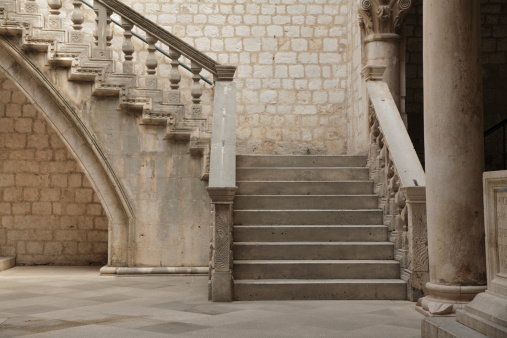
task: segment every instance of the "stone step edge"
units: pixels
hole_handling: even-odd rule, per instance
[[[312,228],[387,228],[387,226],[385,225],[380,224],[376,225],[296,225],[289,225],[285,224],[279,225],[273,224],[275,225],[264,225],[258,224],[260,225],[233,225],[233,227],[244,228],[269,228],[278,227],[282,228],[289,227],[300,227],[305,228],[303,227]]]
[[[349,246],[356,245],[371,245],[378,246],[383,245],[394,246],[394,243],[385,241],[387,242],[234,242],[233,245],[268,245],[273,246],[278,245],[282,246],[293,245],[306,245],[304,246],[313,245],[333,245],[331,246],[345,245]]]
[[[268,264],[272,265],[283,264],[302,264],[306,265],[319,264],[337,264],[335,265],[344,264],[386,264],[399,265],[400,262],[393,260],[234,260],[232,264],[243,264],[247,265],[262,264]]]
[[[271,183],[269,184],[276,183],[306,183],[304,184],[310,183],[314,184],[323,183],[363,183],[367,182],[369,183],[373,183],[373,181],[369,180],[324,180],[320,181],[314,180],[316,181],[308,180],[288,180],[290,181],[284,180],[283,181],[277,180],[237,180],[236,183]]]
[[[340,166],[318,167],[282,167],[278,166],[276,167],[236,167],[236,170],[241,170],[245,169],[252,170],[312,170],[310,171],[319,170],[326,170],[347,169],[351,170],[350,169],[354,170],[355,169],[364,171],[369,169],[365,167],[352,167]]]
[[[314,285],[323,284],[406,284],[406,282],[400,279],[269,279],[255,280],[257,279],[249,280],[233,280],[234,285],[245,284],[257,284],[261,285],[263,284],[267,285],[274,284],[310,284]]]
[[[352,212],[356,213],[363,212],[382,212],[382,210],[380,209],[374,208],[376,209],[234,209],[235,212],[322,212]]]
[[[339,194],[331,195],[333,194],[325,195],[321,195],[291,194],[280,194],[276,195],[264,194],[245,194],[247,195],[241,194],[236,194],[235,197],[276,197],[274,198],[279,197],[279,198],[284,197],[301,197],[299,198],[308,197],[323,197],[327,198],[338,197],[368,197],[372,198],[374,197],[378,198],[378,195],[372,194]]]

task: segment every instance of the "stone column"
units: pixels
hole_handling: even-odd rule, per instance
[[[482,186],[482,174],[484,169],[483,148],[483,125],[480,44],[480,15],[479,0],[458,0],[454,1],[424,0],[424,28],[423,38],[424,48],[424,120],[427,198],[428,252],[429,258],[430,282],[426,285],[429,295],[420,300],[418,309],[428,315],[450,315],[473,299],[476,294],[486,289],[486,275]]]
[[[409,10],[412,4],[412,0],[358,0],[360,23],[364,30],[364,37],[363,41],[365,48],[365,57],[364,64],[367,66],[386,66],[383,79],[388,85],[399,111],[401,109],[400,95],[400,48],[401,38],[400,33],[403,19],[405,15]],[[402,119],[407,125],[406,114],[403,114]]]

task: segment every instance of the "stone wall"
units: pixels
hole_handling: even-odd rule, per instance
[[[347,37],[348,1],[342,0],[212,0],[208,1],[188,0],[125,0],[124,2],[153,21],[221,63],[238,66],[235,81],[238,87],[237,104],[237,145],[239,153],[288,154],[302,154],[311,153],[338,154],[346,152],[348,135],[347,130],[346,95],[347,77]],[[165,89],[169,89],[168,77],[170,66],[167,59],[158,54],[158,68],[159,82]],[[137,73],[145,73],[144,61],[147,54],[145,45],[136,42],[134,57]],[[114,29],[113,48],[121,51],[122,30]],[[203,101],[209,114],[211,90],[209,85],[204,85]],[[86,16],[85,30],[92,29],[93,11],[83,6]],[[188,88],[191,83],[189,73],[182,69],[182,88]],[[183,90],[184,102],[190,102],[189,90]],[[73,10],[70,2],[64,5],[67,12]]]
[[[2,75],[0,82],[0,214],[1,218],[0,235],[0,256],[15,256],[17,265],[104,265],[107,261],[108,220],[98,199],[82,170],[55,130],[15,86],[12,82]]]
[[[506,64],[507,58],[507,4],[502,0],[481,0],[481,12],[483,81],[484,125],[485,130],[507,118],[507,68]],[[416,150],[421,159],[424,159],[423,105],[423,64],[422,41],[422,0],[415,0],[412,8],[405,19],[405,29],[407,41],[407,86],[406,109],[408,116],[408,128]],[[494,135],[488,136],[485,140],[485,150],[486,170],[496,170],[503,169],[502,160],[502,131],[498,130]]]
[[[347,70],[349,75],[347,79],[347,108],[348,132],[349,138],[347,146],[348,153],[353,154],[366,154],[369,146],[369,137],[367,109],[367,105],[364,101],[366,92],[361,74],[362,67],[364,66],[364,53],[362,49],[362,34],[358,19],[358,8],[355,2],[349,2],[347,22],[348,53],[347,54]]]

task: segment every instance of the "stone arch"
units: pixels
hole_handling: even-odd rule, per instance
[[[97,193],[109,220],[108,229],[108,266],[128,266],[131,261],[132,250],[129,250],[129,234],[135,222],[134,214],[123,188],[102,151],[90,132],[80,119],[74,109],[54,86],[48,80],[38,66],[11,42],[0,35],[0,71],[13,82],[38,110],[46,117],[83,169],[93,189]]]

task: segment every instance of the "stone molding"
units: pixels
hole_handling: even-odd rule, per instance
[[[486,286],[451,286],[434,284],[429,282],[425,284],[429,292],[429,295],[420,299],[417,303],[416,310],[429,317],[432,316],[455,316],[457,311],[463,309],[467,304],[473,300],[476,295],[486,290]]]
[[[384,74],[387,67],[385,66],[367,65],[362,69],[361,74],[367,82],[371,80],[372,81],[382,81],[383,79]]]
[[[400,33],[401,28],[404,17],[410,9],[412,4],[412,0],[358,0],[359,22],[361,26],[365,29],[366,35],[391,33],[398,34]]]

